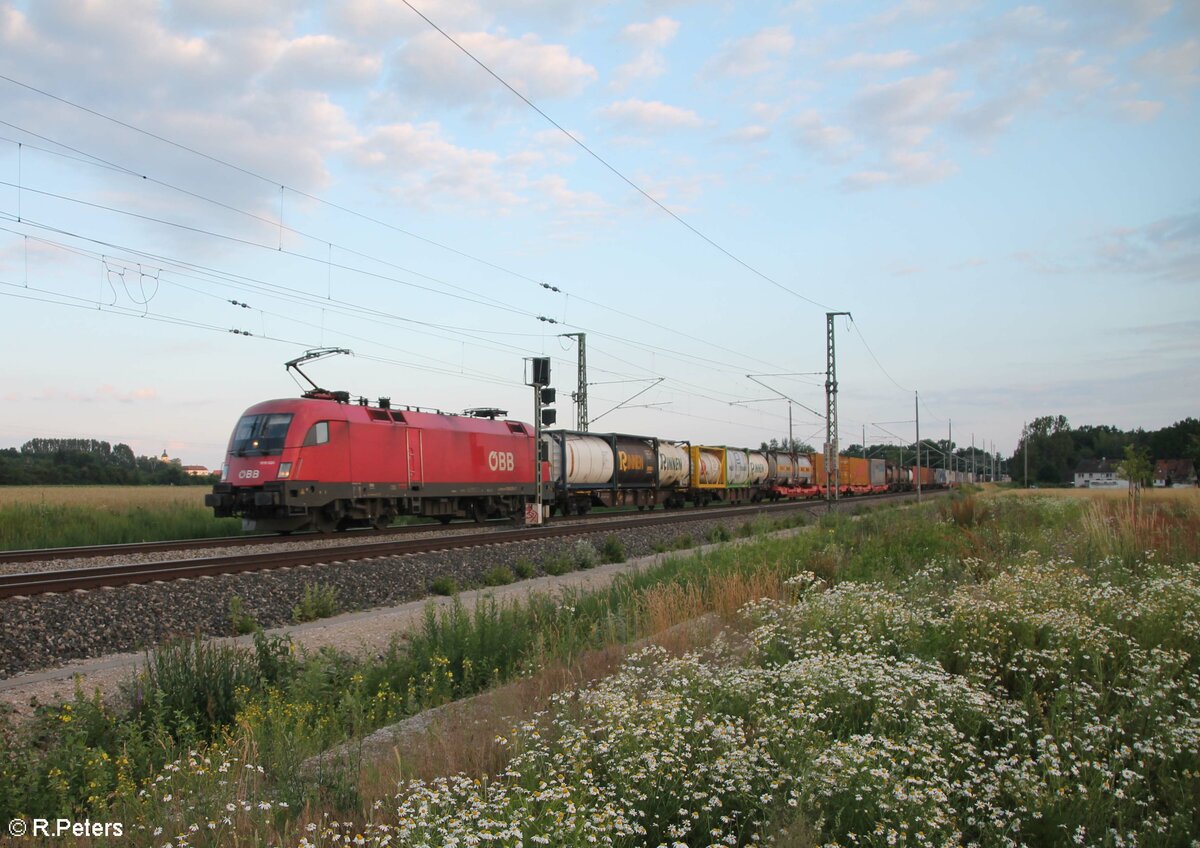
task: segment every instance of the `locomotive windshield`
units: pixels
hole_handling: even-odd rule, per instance
[[[282,452],[285,438],[293,417],[291,414],[270,413],[266,414],[244,416],[239,422],[230,444],[230,452],[238,456],[260,456],[277,455]]]

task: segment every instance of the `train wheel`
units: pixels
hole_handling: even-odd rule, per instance
[[[452,521],[452,516],[442,515],[441,516],[437,516],[437,520],[443,525],[447,525]]]
[[[383,512],[374,517],[373,524],[374,529],[382,531],[391,526],[394,516],[389,512]]]

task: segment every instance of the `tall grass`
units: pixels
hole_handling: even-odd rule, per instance
[[[125,507],[119,504],[92,505],[53,503],[9,503],[0,505],[0,549],[9,550],[125,543],[176,539],[205,538],[238,534],[241,530],[241,520],[233,518],[216,519],[209,508],[167,500],[163,504]]]
[[[625,574],[604,590],[428,611],[420,631],[398,638],[384,655],[360,660],[330,651],[298,656],[279,644],[237,658],[181,648],[163,655],[140,719],[82,695],[66,707],[45,709],[31,728],[5,727],[0,756],[0,815],[110,813],[166,773],[178,789],[121,809],[143,821],[199,821],[178,798],[200,796],[232,807],[250,842],[297,843],[304,823],[329,815],[368,820],[379,784],[368,761],[334,774],[305,775],[299,765],[310,755],[403,717],[551,668],[568,669],[654,632],[717,612],[735,632],[748,629],[752,650],[722,648],[679,667],[653,660],[635,663],[578,732],[596,745],[618,743],[662,763],[671,750],[643,747],[661,731],[681,745],[694,737],[671,735],[658,706],[698,697],[684,712],[697,730],[713,722],[743,743],[703,768],[725,769],[769,743],[768,757],[746,760],[747,791],[734,798],[718,794],[728,815],[744,816],[739,841],[786,821],[832,845],[843,832],[890,820],[888,786],[854,764],[918,781],[908,816],[952,816],[959,790],[995,792],[988,804],[1037,804],[1045,824],[1023,816],[1020,826],[1053,842],[1060,826],[1094,826],[1134,807],[1095,801],[1114,766],[1083,781],[1091,800],[1080,804],[1077,790],[1060,803],[1035,736],[1007,750],[1019,727],[1103,749],[1155,791],[1152,803],[1194,816],[1194,761],[1153,759],[1149,771],[1122,758],[1120,745],[1145,752],[1175,750],[1161,733],[1192,733],[1200,717],[1186,715],[1200,649],[1200,591],[1194,566],[1200,509],[1150,503],[1135,530],[1104,506],[1014,497],[976,506],[825,519],[810,533],[668,560],[659,567]],[[983,756],[1039,757],[1015,773],[1032,795],[1010,794],[970,767],[943,773],[939,758],[954,757],[965,739]],[[440,742],[448,761],[504,765],[506,749],[520,754],[543,744],[536,738],[506,733],[482,751],[474,734]],[[786,691],[831,720],[811,724],[789,749]],[[223,786],[204,765],[204,760],[263,766],[261,780]],[[593,780],[559,766],[551,780],[582,812]],[[670,836],[674,813],[689,802],[656,788],[654,838]],[[775,670],[805,661],[804,695]],[[647,730],[639,740],[600,723],[604,716],[627,716],[627,731]],[[561,716],[574,717],[593,694],[564,699]],[[570,760],[603,776],[616,760]],[[804,773],[831,795],[790,782]],[[541,740],[563,739],[564,725],[542,729]],[[5,807],[7,786],[30,787]],[[771,761],[800,769],[770,777]],[[1151,798],[1121,776],[1130,798]],[[673,780],[708,779],[671,767]],[[184,844],[224,844],[185,834]],[[739,721],[759,731],[739,738]],[[1167,833],[1186,827],[1168,815]],[[1117,736],[1095,736],[1106,727],[1120,727]],[[86,764],[64,778],[66,762]],[[385,803],[405,810],[407,795]],[[561,844],[578,844],[565,830]],[[63,734],[69,724],[87,733]],[[797,807],[777,807],[790,796]]]

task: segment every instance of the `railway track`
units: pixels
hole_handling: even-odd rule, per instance
[[[161,541],[0,551],[0,566],[22,563],[137,555],[159,552],[251,547],[261,545],[313,542],[332,542],[352,544],[355,539],[388,539],[426,532],[452,532],[473,529],[477,531],[490,527],[498,531],[512,528],[508,522],[496,520],[477,525],[469,522],[462,522],[445,525],[435,522],[405,525],[381,530],[358,529],[336,534],[300,533],[292,535],[260,534],[245,536],[211,537],[199,539]],[[617,520],[622,516],[643,513],[614,512],[592,513],[587,519],[579,516],[551,518],[550,523]],[[705,510],[710,516],[732,507],[709,507]]]
[[[301,567],[325,563],[359,560],[555,538],[644,527],[657,523],[685,523],[721,517],[753,516],[800,509],[824,511],[824,503],[788,502],[738,507],[647,513],[583,522],[560,523],[540,527],[499,529],[463,534],[440,534],[431,538],[405,539],[413,532],[411,528],[371,535],[371,541],[328,548],[242,553],[233,555],[165,561],[127,563],[96,567],[0,575],[0,598],[116,587],[133,584],[197,578],[264,570]],[[849,506],[897,496],[881,495],[858,497],[840,502]],[[254,544],[241,538],[242,544]]]
[[[342,540],[359,537],[400,536],[442,528],[441,524],[426,523],[396,527],[381,531],[369,530],[355,530],[337,535],[301,534],[287,536],[278,534],[258,534],[246,536],[212,537],[198,539],[162,541],[0,551],[0,565],[19,563],[92,558],[110,556],[130,556],[167,551],[248,547],[259,545],[309,541]],[[470,525],[462,524],[456,526],[465,527]]]

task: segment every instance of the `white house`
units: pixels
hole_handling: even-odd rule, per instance
[[[1102,458],[1098,460],[1081,460],[1074,473],[1074,486],[1078,488],[1119,488],[1127,485],[1127,481],[1118,474],[1116,462]]]

